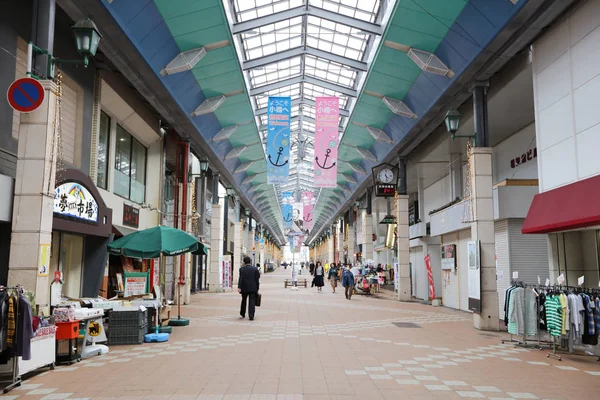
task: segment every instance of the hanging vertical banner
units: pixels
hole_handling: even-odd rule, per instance
[[[281,205],[282,209],[283,223],[284,228],[293,228],[293,206],[294,202],[293,197],[293,192],[282,192],[282,201]]]
[[[314,225],[313,216],[313,211],[315,202],[314,193],[312,192],[303,192],[302,196],[303,208],[303,225],[304,229],[308,232],[312,229]]]
[[[301,202],[295,202],[293,205],[293,230],[299,235],[303,235],[304,233],[304,229],[305,229],[303,225],[304,224],[303,217],[303,203]]]
[[[293,254],[295,251],[295,237],[293,236],[288,236],[288,238],[290,245],[290,250]]]
[[[338,97],[316,97],[315,101],[316,105],[315,118],[315,139],[314,150],[315,156],[313,165],[315,173],[315,178],[314,182],[316,187],[331,188],[337,187],[337,162],[339,133],[338,129],[339,121],[339,101]]]
[[[267,160],[267,184],[280,184],[287,183],[289,175],[290,135],[291,97],[269,97],[267,109],[267,146],[266,150]]]

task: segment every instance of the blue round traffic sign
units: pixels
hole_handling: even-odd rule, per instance
[[[45,91],[40,82],[32,78],[21,78],[14,81],[10,86],[7,93],[8,102],[14,110],[25,113],[31,112],[37,109],[43,102],[45,94]]]

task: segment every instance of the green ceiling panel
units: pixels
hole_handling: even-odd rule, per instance
[[[387,107],[382,108],[380,107],[376,107],[366,103],[360,103],[360,107],[358,107],[353,119],[358,122],[381,129],[386,124],[389,119],[393,114]]]
[[[387,107],[383,102],[381,98],[365,94],[359,99],[359,104],[366,104],[370,105],[374,107],[379,107],[387,109]]]
[[[260,160],[251,164],[247,171],[248,174],[257,174],[266,172],[266,161]],[[248,156],[244,155],[244,154],[242,155],[248,159],[245,161],[251,161],[252,159],[246,157]]]
[[[370,148],[375,141],[373,138],[364,127],[351,124],[353,125],[349,125],[346,131],[346,135],[350,135],[352,139],[350,143],[355,146],[363,148]],[[358,112],[354,114],[358,116],[358,122],[361,122],[362,119]],[[373,126],[380,129],[382,127]],[[381,124],[378,122],[374,122],[374,123]],[[364,119],[366,120],[366,116]]]
[[[358,153],[356,149],[351,147],[345,146],[342,145],[338,150],[339,158],[345,161],[358,163],[358,162],[362,161],[362,158]]]
[[[399,26],[417,32],[426,33],[429,35],[438,37],[441,41],[446,34],[453,21],[449,21],[438,17],[434,17],[429,14],[422,12],[416,12],[402,7],[394,20],[393,26]]]
[[[236,74],[239,69],[237,62],[233,59],[224,60],[210,65],[205,65],[204,59],[202,59],[192,71],[196,79],[206,79],[216,75],[230,73]],[[197,67],[199,64],[202,67]],[[210,54],[211,52],[206,53]]]
[[[198,76],[198,70],[194,70],[193,73],[197,80],[203,82],[202,89],[217,91],[224,93],[227,93],[244,89],[244,83],[241,77],[237,74],[225,73],[217,75],[215,74],[212,76]],[[236,88],[232,90],[228,90],[231,88]]]
[[[406,28],[397,26],[391,26],[388,34],[385,39],[393,42],[431,52],[433,52],[438,45],[440,41],[438,37]]]
[[[171,33],[175,36],[184,35],[191,32],[201,32],[209,28],[222,25],[222,11],[220,7],[213,7],[211,8],[173,18],[168,21],[171,28]]]
[[[373,68],[373,72],[376,72],[380,74],[413,83],[421,72],[419,67],[404,53],[397,51],[393,58],[389,58],[389,62],[383,59]]]
[[[221,0],[200,0],[202,1],[194,0],[153,0],[159,11],[165,20],[179,16],[218,6],[221,2]]]
[[[459,15],[463,8],[467,4],[468,0],[418,0],[418,2],[414,0],[399,0],[401,8],[424,13],[428,13],[432,15],[449,21],[451,25]]]
[[[227,100],[214,113],[219,120],[223,126],[226,126],[238,124],[249,121],[253,120],[253,114],[249,107],[242,107],[238,104],[228,105]],[[255,141],[258,141],[258,136],[257,138],[255,134]],[[236,136],[237,132],[232,135]]]
[[[228,96],[226,100],[227,104],[230,105],[234,104],[241,105],[243,104],[248,105],[249,103],[248,97],[245,93],[241,93],[233,96]],[[256,132],[256,128],[253,124],[252,129]]]
[[[211,44],[225,40],[229,40],[229,32],[227,27],[224,23],[217,26],[212,27],[199,31],[192,31],[188,33],[177,36],[173,36],[180,49],[186,50],[205,46],[206,45]]]
[[[234,50],[231,46],[226,46],[213,50],[207,51],[207,53],[193,69],[193,70],[213,65],[224,61],[231,60],[236,64],[236,54]],[[239,71],[239,65],[238,68]]]

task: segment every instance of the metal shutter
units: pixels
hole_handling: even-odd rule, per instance
[[[497,288],[499,303],[499,315],[500,319],[504,319],[504,297],[506,289],[510,286],[511,278],[509,241],[508,226],[508,220],[503,220],[495,222],[495,247],[497,276]]]
[[[424,259],[423,246],[419,246],[411,249],[411,259],[413,274],[415,280],[413,292],[416,297],[423,300],[428,300],[429,296],[429,285],[428,276],[425,265]]]
[[[547,235],[522,234],[521,230],[525,219],[508,219],[508,227],[511,275],[513,271],[519,271],[519,280],[531,284],[537,284],[539,275],[542,285],[547,277],[549,279],[549,266],[547,240]]]
[[[464,311],[469,311],[468,304],[468,242],[471,241],[471,232],[470,228],[465,230],[459,231],[459,243],[457,247],[457,254],[458,258],[457,261],[459,280],[460,306],[460,309]]]
[[[451,271],[446,271],[442,270],[442,299],[444,306],[456,309],[459,309],[459,282],[458,269]],[[442,245],[456,244],[458,248],[458,234],[457,232],[445,235],[442,235]],[[438,251],[441,251],[441,245]]]
[[[20,36],[17,40],[16,57],[15,79],[22,78],[26,76],[27,68],[27,43]],[[18,140],[19,136],[20,124],[20,117],[21,113],[13,110],[12,135],[13,139]]]

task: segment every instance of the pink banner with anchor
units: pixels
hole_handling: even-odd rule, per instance
[[[339,133],[339,101],[338,97],[316,97],[315,101],[316,105],[315,118],[315,156],[313,165],[315,174],[315,178],[314,182],[316,187],[329,188],[333,188],[337,187],[337,164]]]

